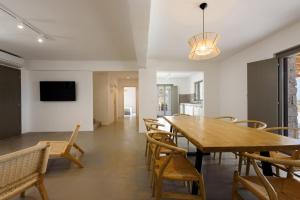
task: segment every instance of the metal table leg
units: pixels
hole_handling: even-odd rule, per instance
[[[262,166],[263,174],[266,176],[273,176],[272,165],[270,163],[266,162],[261,162]],[[267,151],[263,151],[265,152],[260,152],[260,154],[261,156],[270,157],[270,153]]]
[[[202,163],[203,156],[203,152],[198,149],[197,148],[196,156],[195,167],[198,171],[199,172],[201,173]],[[194,195],[198,194],[198,187],[196,183],[194,181],[192,188],[192,194],[196,194]]]

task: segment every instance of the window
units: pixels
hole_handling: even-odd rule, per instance
[[[194,83],[194,101],[198,101],[203,100],[203,94],[202,92],[204,91],[200,91],[203,89],[203,81],[201,80],[202,81],[198,81]]]

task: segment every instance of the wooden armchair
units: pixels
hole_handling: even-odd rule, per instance
[[[160,127],[164,127],[164,125],[159,123],[157,119],[147,118],[143,118],[147,133],[149,131],[162,131],[158,128]],[[146,158],[149,154],[148,150],[149,148],[148,140],[146,140],[145,154]],[[158,138],[155,139],[160,139],[159,135],[157,135]]]
[[[169,198],[182,199],[201,200],[205,200],[206,198],[204,182],[203,177],[187,159],[186,156],[186,150],[164,143],[164,136],[160,142],[152,138],[148,132],[147,137],[148,141],[155,146],[154,157],[154,167],[153,171],[154,175],[153,190],[153,196],[155,196],[155,200],[161,200],[159,199],[164,198],[171,199]],[[200,194],[194,195],[187,193],[163,192],[163,180],[193,182],[193,181],[197,183],[199,188]],[[164,156],[161,156],[161,148],[167,148],[170,152]]]
[[[288,173],[288,178],[276,177],[265,177],[259,169],[258,164],[257,166],[256,160],[267,162],[274,164],[278,164],[291,167],[300,167],[300,160],[291,160],[281,159],[275,158],[265,157],[255,154],[244,153],[243,156],[249,158],[251,163],[253,166],[257,176],[240,176],[237,170],[234,174],[233,186],[232,191],[232,200],[239,200],[243,199],[241,195],[238,192],[239,187],[242,186],[242,188],[246,189],[255,195],[258,199],[263,200],[296,200],[300,199],[300,183],[299,179],[294,178],[293,173]]]
[[[299,160],[300,158],[300,152],[299,150],[296,150],[292,151],[287,151],[283,152],[277,151],[272,151],[270,152],[270,156],[271,158],[275,158],[291,160]],[[294,133],[290,136],[296,139],[299,139],[299,134],[300,128],[279,127],[270,127],[272,128],[268,128],[264,129],[264,131],[273,132],[271,133],[278,134],[284,136],[284,132],[286,131]],[[300,168],[298,167],[294,168],[286,167],[285,165],[277,164],[273,164],[276,170],[276,176],[280,176],[280,170],[282,170],[286,172],[290,172],[291,173],[296,171],[300,171]],[[247,162],[246,175],[250,174],[249,173],[250,163],[248,158]]]
[[[232,122],[238,125],[245,126],[252,128],[259,129],[257,130],[262,130],[266,128],[267,126],[267,124],[263,122],[255,120],[242,120],[238,121]],[[244,157],[239,155],[238,172],[241,172],[242,168],[242,164],[244,160],[245,164],[246,162],[247,161],[243,158]],[[246,173],[247,175],[249,172],[249,168],[248,170],[249,165],[246,164]],[[236,156],[241,153],[233,152]]]
[[[230,122],[236,122],[237,120],[237,118],[230,116],[218,116],[220,117],[216,117],[215,119],[222,120]],[[222,152],[219,152],[219,164],[221,164],[222,158]],[[216,156],[216,152],[214,152],[213,157],[215,160]],[[237,160],[237,156],[235,153],[236,158]]]
[[[147,135],[151,137],[151,138],[155,140],[160,141],[167,144],[172,146],[176,146],[176,144],[174,142],[174,136],[176,136],[172,133],[160,130],[159,131],[155,130],[154,130],[147,132]],[[148,169],[153,169],[154,151],[155,153],[156,145],[148,141],[148,137],[147,140],[147,141],[149,145],[148,156],[147,154],[148,160],[147,165],[148,163]],[[165,155],[170,153],[171,151],[167,148],[162,147],[161,149],[160,147],[160,154],[161,154]]]
[[[65,158],[71,161],[77,165],[78,167],[82,168],[84,167],[80,161],[70,153],[73,147],[78,150],[81,154],[84,154],[84,152],[75,142],[77,138],[79,132],[80,126],[81,125],[77,124],[69,140],[70,141],[40,141],[39,144],[49,144],[50,146],[50,158]]]
[[[48,200],[48,196],[44,184],[44,175],[46,171],[49,155],[49,145],[36,145],[36,146],[5,155],[0,156],[0,199],[5,200],[9,199],[17,195],[25,196],[25,191],[29,188],[33,186],[37,188],[40,193],[43,200]]]

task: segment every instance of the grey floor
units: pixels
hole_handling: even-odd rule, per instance
[[[53,160],[49,162],[48,169],[46,176],[46,187],[48,191],[50,200],[97,200],[101,199],[106,200],[151,200],[150,178],[145,163],[144,151],[145,145],[145,136],[136,132],[136,123],[135,119],[126,118],[124,121],[122,120],[109,126],[101,127],[91,133],[81,132],[78,138],[78,143],[87,152],[81,159],[86,168],[80,169],[65,160]],[[226,153],[222,161],[222,165],[219,165],[217,160],[213,160],[211,156],[205,156],[203,166],[203,173],[205,177],[205,182],[208,200],[227,200],[231,199],[231,194],[232,176],[238,162],[231,153]],[[70,134],[66,133],[29,133],[21,136],[0,141],[0,155],[7,153],[33,145],[42,140],[59,140],[68,138]],[[26,194],[26,200],[36,200],[41,199],[39,195],[35,189],[30,189]],[[167,189],[176,189],[185,190],[182,184],[170,184]],[[186,141],[182,140],[180,146],[186,146]],[[192,163],[194,158],[191,158]]]

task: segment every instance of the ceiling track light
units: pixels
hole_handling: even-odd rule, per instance
[[[17,25],[18,29],[19,29],[23,30],[25,27],[24,23],[21,21],[19,21]]]
[[[23,18],[19,16],[11,10],[1,3],[0,4],[0,12],[1,10],[4,14],[5,13],[16,20],[17,28],[21,30],[29,28],[27,29],[29,29],[38,35],[37,40],[39,43],[43,43],[46,39],[49,39],[49,36],[36,27],[34,26]]]

